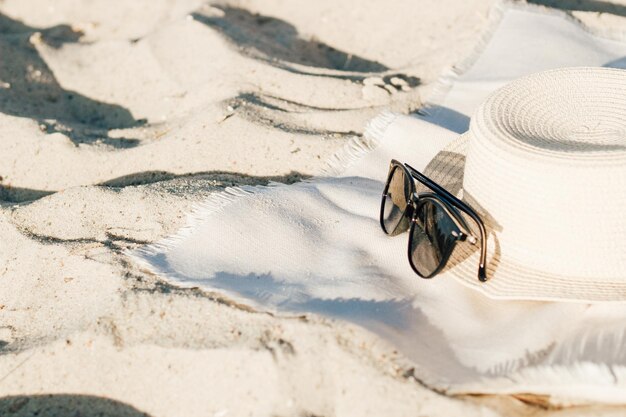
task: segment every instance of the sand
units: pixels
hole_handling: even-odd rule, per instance
[[[4,0],[0,2],[0,321],[0,415],[164,416],[422,416],[575,415],[586,410],[547,411],[511,398],[449,398],[428,390],[415,378],[409,364],[389,346],[359,327],[317,317],[281,318],[236,305],[215,294],[172,287],[129,262],[125,251],[166,237],[182,226],[192,206],[225,186],[297,181],[321,172],[326,159],[363,130],[366,121],[384,109],[405,113],[418,109],[442,71],[469,54],[486,25],[491,0],[441,0],[349,1],[230,0],[212,4],[197,0],[80,1]],[[624,30],[626,2],[596,5],[562,0],[542,3],[570,10],[585,23],[609,30]]]

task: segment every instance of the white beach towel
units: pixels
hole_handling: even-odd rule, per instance
[[[216,291],[258,309],[286,313],[315,313],[358,323],[393,344],[415,364],[415,376],[432,388],[450,394],[475,393],[523,394],[546,395],[555,404],[577,404],[591,402],[626,404],[626,306],[619,304],[587,304],[492,300],[450,279],[422,280],[409,267],[406,251],[408,236],[386,237],[378,223],[381,193],[391,157],[424,169],[440,148],[466,130],[473,111],[491,91],[518,77],[546,69],[573,66],[601,66],[626,67],[626,43],[595,36],[567,15],[503,2],[495,9],[490,33],[473,58],[443,80],[431,103],[420,117],[382,115],[368,126],[369,141],[355,142],[336,158],[334,173],[298,184],[228,190],[211,198],[191,216],[189,224],[174,237],[135,252],[133,257],[173,284]]]

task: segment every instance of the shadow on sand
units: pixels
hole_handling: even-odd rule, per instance
[[[626,5],[616,4],[608,1],[590,0],[528,0],[529,3],[541,5],[568,11],[580,11],[587,12],[608,13],[620,16],[626,16]]]
[[[245,54],[254,58],[264,60],[276,66],[281,66],[275,61],[280,61],[314,67],[344,71],[363,72],[380,72],[388,70],[386,66],[378,62],[366,59],[353,54],[338,50],[320,41],[302,38],[295,27],[288,22],[272,17],[252,13],[244,9],[225,6],[213,6],[221,12],[220,16],[206,15],[199,13],[193,13],[194,19],[207,25],[223,35],[239,48]]]
[[[101,397],[85,395],[49,394],[51,395],[37,395],[11,396],[0,398],[0,415],[4,417],[86,417],[151,417],[146,413],[142,412],[131,406],[117,401]]]
[[[107,137],[110,129],[128,128],[142,124],[144,121],[134,119],[129,110],[121,106],[102,102],[91,99],[74,91],[64,89],[57,80],[53,72],[40,55],[35,45],[40,42],[57,49],[66,43],[77,42],[82,34],[65,25],[60,25],[44,29],[34,28],[0,14],[0,82],[0,112],[10,115],[33,119],[39,122],[42,129],[50,133],[60,132],[68,136],[75,143],[93,143],[97,141],[118,148],[125,148],[138,145],[138,141],[131,139],[115,139]]]
[[[272,183],[278,183],[291,184],[311,178],[311,176],[296,171],[292,171],[284,175],[268,176],[257,176],[225,171],[208,171],[185,174],[176,174],[165,171],[143,171],[107,180],[96,185],[115,189],[131,186],[139,186],[175,180],[186,181],[188,186],[181,189],[174,185],[170,187],[164,186],[165,191],[170,190],[174,193],[183,192],[192,192],[189,187],[189,183],[197,181],[197,186],[208,192],[206,181],[213,181],[218,182],[219,186],[226,187],[249,186],[263,186]],[[28,203],[56,193],[56,191],[7,186],[0,183],[0,203]]]

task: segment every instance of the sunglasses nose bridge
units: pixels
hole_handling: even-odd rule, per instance
[[[409,204],[414,210],[417,209],[420,204],[422,200],[422,199],[418,193],[417,192],[413,192],[409,200]]]

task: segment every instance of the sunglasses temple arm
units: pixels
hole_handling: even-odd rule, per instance
[[[407,164],[405,165],[413,177],[427,186],[438,193],[444,196],[448,199],[453,201],[465,210],[468,211],[473,212],[473,209],[453,195],[445,189],[435,182],[414,168]]]
[[[465,213],[472,218],[478,226],[479,230],[480,238],[480,256],[478,272],[478,280],[485,283],[488,279],[486,272],[487,247],[487,243],[486,230],[484,224],[481,219],[477,216],[473,210],[470,210]]]
[[[486,271],[486,243],[481,243],[481,253],[478,272],[478,277],[479,281],[484,282],[486,282],[488,279]]]
[[[471,210],[467,213],[477,224],[479,229],[480,235],[480,241],[481,249],[478,273],[478,280],[485,283],[488,279],[486,272],[487,246],[487,239],[485,227],[481,219]]]

